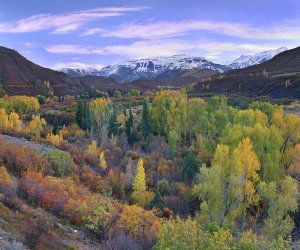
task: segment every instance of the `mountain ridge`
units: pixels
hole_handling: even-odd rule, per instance
[[[270,60],[275,56],[287,50],[287,48],[286,47],[282,47],[275,50],[269,50],[253,54],[254,55],[242,55],[238,58],[231,62],[227,64],[230,68],[235,69],[239,69],[244,68],[262,63]]]
[[[95,75],[99,76],[110,77],[117,81],[121,83],[130,82],[137,80],[150,80],[155,78],[167,72],[172,73],[172,77],[178,76],[186,70],[195,69],[210,69],[222,73],[230,69],[228,66],[215,63],[209,61],[202,57],[198,57],[190,56],[184,54],[181,54],[168,57],[159,57],[147,59],[143,59],[127,61],[123,63],[119,64],[110,65],[98,70],[94,73],[89,70],[82,70],[83,75]],[[78,74],[81,72],[77,69],[63,69],[63,72],[70,74]]]
[[[167,57],[157,57],[133,60],[126,61],[118,64],[109,65],[100,69],[92,68],[87,69],[73,68],[62,68],[61,71],[72,77],[78,77],[91,75],[92,76],[101,76],[111,78],[118,82],[122,83],[160,78],[176,77],[181,75],[184,71],[194,69],[200,70],[203,69],[210,69],[220,73],[223,73],[230,70],[243,68],[262,63],[271,59],[276,55],[288,49],[282,46],[276,50],[269,50],[257,53],[253,55],[243,55],[226,65],[216,63],[209,61],[203,57],[197,56],[191,56],[184,54],[179,54]]]
[[[36,95],[40,94],[48,96],[51,95],[63,95],[70,94],[72,95],[80,93],[84,88],[80,82],[61,72],[46,68],[32,62],[16,51],[2,46],[0,46],[0,92],[9,95],[19,94],[30,95]]]

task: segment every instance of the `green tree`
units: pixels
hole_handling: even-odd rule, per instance
[[[99,143],[106,139],[107,133],[107,129],[111,112],[111,101],[108,99],[102,98],[98,98],[94,100],[93,100],[90,105],[90,109],[92,120],[93,127],[93,132],[95,132]]]
[[[208,238],[208,234],[203,231],[200,227],[200,224],[190,218],[186,220],[181,220],[178,216],[176,219],[168,220],[164,225],[158,234],[158,240],[153,249],[156,250],[162,250],[166,249],[173,250],[189,250],[204,249],[206,245],[205,242]]]
[[[76,122],[79,127],[85,131],[89,131],[91,128],[91,117],[90,108],[88,103],[86,100],[82,100],[78,102],[76,112]]]
[[[225,145],[218,145],[210,168],[203,167],[201,168],[200,183],[195,186],[195,192],[203,202],[200,205],[204,220],[208,223],[214,223],[221,226],[234,226],[235,220],[238,216],[245,220],[247,208],[248,208],[252,205],[256,205],[258,201],[258,196],[254,185],[259,179],[258,171],[260,166],[258,159],[252,148],[252,144],[248,137],[239,143],[238,147],[231,152],[230,147]]]
[[[195,175],[195,174],[199,172],[199,169],[198,164],[197,164],[195,155],[192,152],[188,152],[184,159],[183,163],[182,174],[183,178],[186,180],[190,181],[194,179]]]
[[[170,194],[170,186],[168,181],[164,179],[163,180],[159,180],[157,184],[157,192],[159,192],[162,196],[163,197]]]
[[[134,144],[137,140],[136,132],[135,131],[133,115],[132,111],[130,108],[129,115],[129,116],[125,124],[125,131],[127,136],[127,140],[130,145]]]
[[[284,238],[290,234],[294,228],[294,222],[289,213],[294,212],[298,210],[298,201],[299,197],[298,184],[296,180],[289,176],[287,176],[278,182],[271,182],[268,184],[264,182],[260,182],[259,188],[261,196],[268,202],[268,217],[264,223],[264,229],[268,238],[271,239],[277,239],[280,237]]]
[[[165,91],[161,91],[157,93],[153,101],[152,108],[151,113],[152,111],[153,124],[156,131],[160,134],[167,136],[169,136],[170,132],[173,131],[177,134],[177,141],[179,141],[187,135],[189,124],[183,121],[188,121],[188,106],[187,95],[182,91],[167,90]]]
[[[152,128],[150,112],[149,101],[148,99],[145,99],[143,103],[143,108],[142,112],[141,125],[142,136],[145,140],[148,136],[148,135],[152,133]]]
[[[121,92],[117,90],[113,92],[113,96],[116,98],[121,98],[122,96]]]
[[[168,138],[169,150],[171,155],[173,156],[175,155],[177,150],[176,149],[177,144],[179,137],[175,130],[171,130],[169,133]]]
[[[119,130],[119,125],[117,121],[117,110],[115,106],[113,107],[113,111],[110,117],[108,127],[108,134],[109,138],[112,138],[112,136],[116,136],[118,134]]]
[[[164,202],[163,197],[160,192],[156,192],[156,193],[153,199],[150,203],[150,207],[152,208],[156,208],[161,209],[164,207]]]

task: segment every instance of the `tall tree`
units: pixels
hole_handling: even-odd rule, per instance
[[[108,127],[108,134],[109,138],[112,138],[112,136],[116,136],[118,134],[119,130],[119,125],[117,121],[117,111],[115,105],[113,108],[113,111],[110,117]]]
[[[188,152],[184,159],[183,163],[182,174],[182,175],[185,180],[192,181],[195,176],[195,174],[199,172],[199,169],[198,164],[197,164],[195,155],[191,152]]]
[[[177,141],[178,143],[179,137],[175,130],[171,130],[168,135],[168,138],[169,150],[172,157],[175,155],[176,151]]]
[[[142,159],[139,159],[138,163],[137,164],[137,169],[135,177],[132,184],[132,191],[133,189],[132,196],[133,200],[138,203],[140,202],[142,197],[145,193],[147,190],[146,182],[145,177],[145,172]]]
[[[102,98],[98,98],[94,100],[93,100],[90,105],[91,116],[93,121],[93,129],[96,133],[98,141],[100,144],[106,138],[107,134],[107,128],[111,111],[111,101],[108,99]]]
[[[126,122],[125,127],[126,127],[125,130],[127,136],[127,140],[130,145],[134,144],[136,142],[137,138],[134,126],[134,122],[132,110],[130,108],[129,117]]]
[[[141,120],[141,127],[142,135],[143,139],[145,139],[149,136],[148,135],[152,133],[152,128],[150,112],[149,101],[148,99],[145,99],[143,103],[142,117]]]
[[[106,169],[107,167],[107,165],[104,153],[105,152],[101,151],[98,153],[99,161],[99,167],[102,169]]]
[[[268,209],[268,217],[264,223],[264,229],[269,239],[275,239],[279,237],[285,237],[289,235],[293,230],[295,225],[293,220],[290,215],[291,212],[295,212],[298,208],[298,201],[299,197],[298,184],[296,180],[289,176],[285,176],[283,179],[277,182],[271,182],[269,183],[261,182],[259,186],[260,193],[263,199],[267,201],[269,206]]]
[[[82,123],[83,115],[83,103],[80,99],[80,101],[78,101],[76,111],[76,117],[75,117],[77,125],[81,128],[83,127]]]
[[[195,187],[195,191],[202,200],[200,207],[204,217],[208,223],[215,223],[221,226],[234,226],[237,217],[242,218],[242,222],[244,222],[247,209],[252,205],[256,205],[258,201],[258,196],[254,184],[259,181],[258,169],[261,167],[257,157],[252,148],[252,144],[249,138],[246,138],[239,143],[238,147],[231,152],[230,147],[225,145],[218,145],[210,168],[202,168],[201,171],[200,183]]]
[[[76,112],[76,122],[79,127],[85,131],[89,131],[91,128],[91,115],[89,105],[87,101],[86,100],[82,100],[78,102]]]

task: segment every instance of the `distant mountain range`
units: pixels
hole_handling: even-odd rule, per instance
[[[272,50],[266,51],[252,55],[243,55],[237,59],[225,65],[218,64],[204,59],[206,58],[189,56],[184,54],[167,57],[160,57],[149,59],[144,59],[129,61],[124,63],[107,66],[101,69],[80,69],[64,68],[60,70],[72,77],[89,76],[100,76],[112,78],[116,81],[121,83],[139,80],[150,80],[156,78],[160,79],[181,76],[186,70],[197,69],[195,70],[209,69],[219,73],[223,73],[232,69],[236,69],[243,68],[262,63],[271,59],[276,55],[288,49],[282,47],[276,50]]]
[[[227,66],[213,63],[201,57],[193,57],[186,55],[175,55],[170,57],[160,57],[149,59],[143,59],[125,62],[125,63],[107,66],[103,68],[98,70],[94,69],[87,70],[77,69],[71,69],[67,68],[59,70],[71,76],[79,76],[90,75],[99,76],[110,77],[117,81],[121,83],[134,81],[135,80],[147,80],[152,79],[158,77],[173,77],[178,76],[186,70],[195,69],[210,69],[221,73],[231,69]]]
[[[102,91],[127,90],[134,88],[142,90],[156,90],[167,87],[181,87],[189,84],[190,95],[223,94],[233,94],[254,96],[265,95],[276,97],[287,97],[300,98],[300,48],[284,51],[285,48],[261,53],[245,58],[245,56],[228,65],[234,64],[241,69],[232,69],[228,66],[212,63],[200,57],[191,57],[184,55],[178,55],[171,57],[157,58],[149,60],[139,60],[117,65],[105,67],[101,70],[71,70],[76,73],[71,76],[64,73],[42,67],[28,60],[16,51],[0,46],[0,96],[4,94],[11,95],[43,95],[48,96],[57,95],[78,95],[86,92],[92,87]],[[120,83],[121,79],[132,80],[126,83]]]

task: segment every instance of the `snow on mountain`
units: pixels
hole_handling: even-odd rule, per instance
[[[175,77],[187,70],[194,69],[210,69],[222,73],[231,69],[238,69],[262,63],[271,59],[278,54],[288,49],[283,47],[276,50],[271,50],[258,53],[251,55],[244,55],[226,65],[217,64],[209,61],[202,57],[196,57],[183,54],[166,57],[161,57],[128,61],[123,63],[107,66],[101,69],[96,69],[92,68],[88,69],[80,69],[64,68],[60,70],[73,77],[85,76],[87,75],[109,77],[121,83],[144,79],[151,79],[159,77]]]
[[[228,64],[229,67],[233,69],[237,69],[244,68],[262,63],[272,59],[272,58],[278,54],[287,50],[287,48],[283,47],[280,48],[276,50],[270,50],[254,54],[255,55],[243,55],[239,57],[239,58]]]
[[[119,64],[107,66],[99,70],[91,71],[87,70],[73,69],[66,69],[60,70],[72,76],[95,75],[99,76],[110,77],[114,79],[119,82],[129,82],[134,80],[143,79],[152,79],[160,76],[167,72],[171,72],[175,75],[178,75],[185,70],[197,68],[198,69],[211,69],[221,73],[230,69],[228,66],[213,63],[201,57],[194,57],[182,54],[184,55],[176,55],[168,57],[160,57],[149,59],[144,59],[129,61]]]
[[[63,68],[59,70],[59,71],[63,72],[72,77],[77,77],[91,75],[96,76],[100,76],[99,71],[98,69],[92,68],[87,69],[85,68]]]

